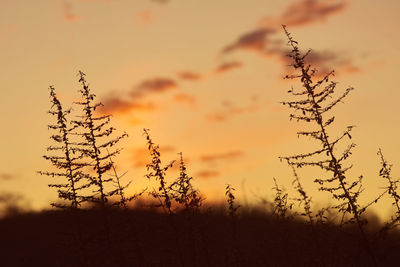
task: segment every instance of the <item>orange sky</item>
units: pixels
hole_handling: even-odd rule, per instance
[[[47,125],[51,118],[45,113],[49,109],[48,86],[53,84],[67,107],[78,95],[77,71],[81,70],[85,72],[93,90],[106,106],[104,110],[113,114],[113,123],[121,132],[126,131],[131,137],[121,142],[124,151],[117,161],[120,170],[127,170],[135,182],[130,192],[137,192],[147,185],[143,157],[145,145],[142,129],[149,128],[155,142],[160,144],[166,162],[177,157],[181,150],[188,161],[188,172],[195,177],[196,186],[211,200],[223,198],[225,184],[229,183],[235,186],[240,197],[246,196],[251,203],[257,201],[257,196],[272,198],[273,176],[295,195],[291,188],[292,177],[289,169],[278,157],[308,150],[308,142],[297,138],[295,133],[303,126],[289,121],[289,111],[278,104],[287,98],[287,91],[293,83],[281,79],[287,70],[285,36],[279,25],[285,23],[304,49],[313,48],[312,63],[324,70],[336,69],[340,89],[352,86],[356,89],[337,110],[338,126],[357,125],[353,137],[358,145],[353,158],[355,175],[364,174],[366,188],[363,200],[371,199],[383,185],[378,177],[379,161],[376,152],[380,146],[388,160],[395,164],[393,174],[399,173],[399,110],[396,106],[400,95],[396,78],[400,59],[400,40],[398,35],[400,2],[396,0],[377,1],[373,0],[282,0],[220,0],[216,1],[196,0],[142,0],[138,1],[118,0],[3,0],[0,21],[1,94],[0,103],[1,146],[0,163],[0,192],[11,192],[23,195],[33,208],[48,207],[50,201],[56,199],[56,193],[47,186],[51,179],[37,175],[35,171],[49,169],[49,164],[41,157],[50,143]],[[328,202],[329,196],[317,192],[312,170],[301,173],[303,183],[317,203]],[[384,217],[390,210],[389,202],[384,202],[378,211]]]

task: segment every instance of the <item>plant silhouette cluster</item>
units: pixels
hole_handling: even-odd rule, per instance
[[[151,138],[148,129],[144,129],[144,134],[147,141],[147,147],[152,158],[151,162],[146,165],[148,172],[145,176],[149,179],[153,178],[159,183],[157,191],[155,189],[149,194],[159,200],[159,204],[167,213],[172,214],[174,213],[173,206],[173,201],[185,209],[194,211],[200,208],[203,200],[198,190],[193,187],[192,183],[193,177],[188,176],[183,158],[182,152],[178,153],[180,157],[179,162],[179,176],[172,182],[168,184],[166,177],[168,169],[172,168],[176,161],[169,162],[166,166],[162,166],[161,155],[159,148],[159,146],[154,143]]]
[[[333,137],[331,131],[335,121],[334,111],[337,105],[345,99],[354,88],[350,87],[341,93],[336,93],[337,82],[331,80],[334,73],[333,71],[326,74],[321,78],[317,78],[317,70],[307,63],[307,58],[311,52],[301,53],[297,42],[283,25],[290,49],[288,56],[292,62],[291,66],[294,70],[294,74],[286,75],[285,79],[298,79],[301,84],[301,89],[292,89],[288,91],[295,100],[281,102],[291,109],[290,119],[307,124],[308,130],[298,132],[297,135],[314,140],[319,144],[319,148],[309,152],[280,158],[289,164],[294,174],[294,186],[300,195],[299,202],[303,202],[304,211],[302,215],[307,217],[310,223],[314,224],[314,219],[319,223],[325,223],[328,218],[325,214],[333,208],[341,215],[340,225],[349,224],[354,224],[358,227],[364,248],[369,256],[374,266],[379,266],[376,254],[372,248],[373,244],[366,231],[367,220],[363,217],[363,213],[387,193],[393,200],[393,205],[397,207],[400,199],[397,193],[397,186],[398,180],[391,177],[391,166],[384,160],[381,150],[377,151],[381,158],[381,168],[379,175],[387,181],[388,185],[385,191],[365,205],[360,204],[359,197],[363,190],[363,175],[352,179],[349,170],[354,166],[347,162],[357,144],[351,142],[345,145],[346,139],[352,140],[351,132],[354,127],[353,125],[347,126],[339,136]],[[319,168],[325,171],[328,175],[322,178],[317,178],[313,181],[319,185],[319,190],[330,194],[338,203],[332,207],[323,208],[314,215],[311,209],[311,199],[307,194],[302,186],[296,169],[310,166]],[[385,226],[382,231],[388,230],[399,221],[399,213],[397,208],[396,214]]]
[[[289,202],[289,196],[288,194],[283,188],[279,187],[279,186],[275,178],[273,178],[275,186],[271,189],[275,190],[275,194],[274,196],[272,214],[277,216],[279,218],[284,220],[287,219],[287,216],[291,216],[290,212],[292,211],[294,204]]]
[[[235,216],[237,211],[237,210],[241,207],[235,204],[235,199],[234,192],[236,189],[229,184],[227,184],[225,190],[226,188],[225,196],[226,194],[227,199],[229,214],[229,215],[233,217]]]
[[[50,161],[56,170],[52,171],[39,171],[40,174],[63,179],[65,180],[48,185],[57,189],[59,202],[52,203],[53,206],[67,210],[72,210],[76,221],[75,242],[78,249],[77,254],[82,254],[88,242],[88,237],[82,230],[82,207],[87,206],[100,207],[104,234],[98,237],[104,237],[107,248],[111,245],[110,235],[109,208],[109,198],[119,196],[120,200],[116,200],[113,204],[127,207],[127,203],[137,196],[126,197],[125,191],[129,184],[123,186],[117,173],[113,159],[122,151],[115,147],[121,139],[127,137],[126,133],[116,137],[111,137],[116,128],[109,126],[111,115],[97,115],[96,110],[103,104],[95,102],[95,95],[91,92],[84,73],[80,71],[78,75],[81,88],[79,92],[82,100],[74,103],[80,107],[81,113],[74,119],[70,119],[72,109],[64,110],[53,86],[50,87],[50,100],[52,105],[49,113],[55,117],[55,123],[49,125],[48,128],[56,132],[50,137],[56,144],[48,147],[49,155],[44,155],[45,159]],[[86,262],[84,255],[79,255],[81,265]],[[109,174],[112,169],[115,174]]]
[[[56,132],[50,137],[57,145],[52,145],[47,147],[47,151],[54,152],[60,152],[59,155],[45,155],[44,158],[50,161],[52,165],[56,167],[57,171],[40,171],[39,174],[55,177],[64,177],[66,178],[64,183],[55,183],[48,185],[57,189],[59,199],[68,201],[68,204],[52,203],[51,205],[59,208],[68,209],[78,209],[83,201],[88,200],[78,193],[86,186],[80,187],[77,185],[84,176],[82,171],[83,165],[80,161],[83,157],[83,154],[78,153],[77,143],[70,140],[70,138],[76,127],[68,124],[67,115],[71,113],[71,109],[64,110],[56,94],[54,86],[50,86],[50,96],[52,105],[49,113],[57,118],[55,124],[48,125],[48,128]]]
[[[149,179],[153,178],[159,182],[158,190],[152,190],[151,195],[159,200],[161,207],[170,214],[174,213],[171,208],[172,202],[171,188],[166,183],[166,171],[174,165],[174,160],[165,166],[162,166],[161,159],[161,154],[159,150],[159,145],[155,145],[150,137],[148,129],[144,129],[144,134],[146,138],[148,146],[148,149],[153,160],[148,164],[146,166],[149,173],[145,175]]]
[[[104,175],[112,169],[116,172],[112,157],[115,157],[120,151],[120,149],[115,149],[110,153],[109,149],[113,148],[122,138],[127,137],[126,133],[111,139],[111,135],[116,129],[109,126],[111,115],[95,116],[96,109],[102,105],[101,103],[94,103],[95,95],[91,92],[87,83],[83,72],[78,72],[79,82],[82,87],[79,91],[82,97],[82,101],[74,103],[82,107],[82,115],[77,115],[78,119],[72,120],[67,116],[71,114],[71,109],[64,111],[62,105],[57,96],[54,87],[50,86],[50,93],[52,108],[49,113],[56,117],[56,123],[48,126],[51,129],[57,132],[51,136],[52,140],[56,142],[57,146],[50,146],[46,149],[51,152],[59,152],[64,155],[45,155],[44,158],[50,161],[59,171],[47,172],[39,171],[40,174],[56,177],[65,177],[68,183],[50,184],[49,187],[56,187],[58,191],[60,200],[67,200],[70,204],[64,204],[54,203],[53,206],[64,208],[71,207],[75,209],[80,208],[83,203],[87,202],[99,204],[104,210],[109,198],[116,194],[120,195],[122,203],[128,201],[123,192],[127,186],[121,186],[119,176],[114,177],[117,179],[108,178]],[[115,181],[119,187],[116,189],[106,189],[106,184]]]
[[[313,181],[320,185],[319,190],[330,193],[334,198],[340,202],[335,208],[344,213],[350,213],[352,216],[350,220],[355,220],[359,225],[363,224],[360,217],[364,209],[359,206],[358,199],[361,189],[362,176],[350,182],[347,173],[352,167],[352,165],[346,165],[346,160],[351,156],[355,143],[350,143],[345,150],[338,154],[336,148],[347,138],[351,139],[350,133],[354,126],[348,126],[339,137],[331,137],[329,133],[329,128],[332,127],[335,120],[335,116],[330,114],[335,106],[343,100],[350,92],[353,88],[347,88],[344,93],[336,97],[335,92],[337,83],[330,80],[333,72],[329,73],[321,79],[313,82],[317,70],[306,64],[306,58],[311,53],[310,49],[307,53],[302,54],[299,49],[297,43],[284,26],[285,32],[288,38],[288,42],[292,50],[288,55],[293,61],[292,67],[299,73],[285,76],[288,79],[299,79],[302,85],[301,89],[297,91],[293,88],[288,91],[298,99],[293,101],[282,102],[294,111],[290,114],[290,118],[310,124],[316,128],[315,130],[301,131],[297,133],[300,136],[305,136],[317,140],[322,148],[310,152],[287,157],[282,157],[292,166],[299,168],[307,166],[316,166],[333,175],[325,178],[318,178]],[[308,199],[304,191],[298,183],[297,187],[303,198]],[[305,201],[307,206],[308,201]]]
[[[104,234],[105,246],[110,254],[114,254],[116,249],[112,235],[112,220],[110,216],[113,208],[128,211],[130,203],[144,193],[146,189],[137,194],[129,196],[126,191],[131,184],[132,180],[124,184],[122,178],[128,173],[118,174],[117,168],[114,158],[120,153],[121,149],[116,147],[120,140],[127,137],[126,133],[113,138],[116,129],[110,125],[111,115],[98,115],[98,109],[103,105],[95,100],[96,96],[91,91],[88,83],[83,72],[79,71],[78,75],[81,88],[79,92],[81,96],[81,100],[73,103],[80,107],[81,114],[76,115],[76,119],[70,119],[72,109],[64,110],[62,105],[56,94],[54,86],[50,87],[51,110],[48,112],[55,117],[55,123],[49,125],[49,129],[56,131],[50,138],[58,145],[53,145],[46,148],[52,155],[44,155],[45,159],[50,161],[56,169],[55,171],[39,171],[40,174],[57,178],[64,178],[64,182],[53,183],[48,186],[57,188],[59,202],[51,203],[55,207],[73,211],[76,218],[76,231],[77,235],[76,242],[80,254],[88,247],[90,242],[98,242],[82,231],[82,215],[78,212],[86,210],[90,206],[95,208],[99,207]],[[179,209],[190,210],[194,213],[198,211],[202,204],[203,199],[199,191],[192,186],[192,177],[188,176],[182,153],[180,153],[179,174],[175,181],[168,183],[166,177],[166,171],[174,165],[173,161],[166,166],[162,166],[159,146],[154,144],[149,135],[149,130],[144,129],[149,151],[152,158],[151,162],[147,165],[147,178],[156,180],[159,184],[158,190],[153,190],[150,194],[161,203],[157,206],[163,207],[165,212],[171,215],[176,213]],[[88,263],[84,255],[79,255],[79,263],[84,265]],[[175,225],[170,223],[173,231],[177,231]],[[175,245],[179,245],[178,239]],[[110,257],[112,261],[117,259]]]
[[[385,180],[388,184],[384,193],[388,193],[393,202],[391,203],[395,208],[395,214],[391,217],[390,221],[386,222],[384,227],[382,228],[382,232],[385,234],[390,230],[398,226],[399,226],[400,216],[400,196],[398,191],[398,187],[400,182],[400,178],[393,178],[391,175],[392,164],[391,166],[385,159],[381,149],[379,149],[377,154],[379,155],[381,162],[381,168],[379,172],[379,176]]]
[[[95,116],[96,109],[103,105],[99,102],[94,102],[95,96],[89,88],[84,73],[80,71],[79,74],[79,81],[82,87],[79,91],[82,96],[82,101],[75,103],[81,106],[84,114],[79,116],[79,120],[73,120],[72,123],[81,130],[74,134],[80,137],[82,141],[78,144],[80,147],[80,151],[88,160],[85,164],[85,166],[90,168],[96,173],[94,174],[87,173],[86,176],[88,182],[87,186],[95,186],[93,193],[90,197],[90,201],[99,203],[104,210],[109,197],[116,193],[121,193],[120,187],[118,190],[108,191],[106,189],[106,184],[112,182],[113,179],[105,177],[105,175],[113,166],[112,157],[113,157],[120,153],[120,149],[115,149],[110,153],[108,148],[112,148],[123,138],[128,136],[125,133],[115,138],[110,139],[111,134],[115,131],[114,127],[109,126],[111,115]]]
[[[184,206],[185,209],[195,211],[201,207],[203,199],[200,194],[198,190],[193,187],[192,183],[193,177],[188,176],[185,163],[183,159],[183,155],[181,151],[179,154],[180,158],[179,165],[179,177],[169,186],[172,192],[173,198],[176,202]]]

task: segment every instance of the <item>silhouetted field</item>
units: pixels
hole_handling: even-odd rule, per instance
[[[102,212],[93,210],[81,212],[82,247],[77,247],[78,242],[74,242],[75,224],[74,217],[63,211],[50,211],[17,215],[0,220],[1,254],[1,266],[372,266],[370,259],[366,253],[358,229],[342,228],[328,224],[322,225],[314,225],[294,220],[280,220],[259,209],[242,209],[243,213],[233,218],[221,207],[214,207],[196,214],[179,213],[174,215],[142,210],[129,210],[125,211],[109,210],[110,242],[105,241],[101,222]],[[400,244],[400,235],[394,231],[384,239],[370,235],[372,247],[381,266],[396,266]]]

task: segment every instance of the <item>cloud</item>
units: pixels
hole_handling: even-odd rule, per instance
[[[276,59],[286,66],[292,63],[290,58],[286,57],[289,52],[285,41],[281,38],[282,24],[292,27],[303,26],[324,21],[331,16],[343,12],[348,5],[348,0],[301,0],[290,5],[278,16],[263,18],[259,27],[242,35],[234,42],[223,49],[221,53],[226,54],[239,49],[250,50],[256,52],[261,56]],[[315,76],[322,76],[329,72],[334,67],[339,70],[335,73],[352,73],[361,72],[360,68],[353,64],[351,58],[342,53],[327,51],[318,52],[313,50],[306,58],[306,63],[311,64],[313,68],[319,69]],[[214,116],[214,120],[221,121],[226,117],[220,114]],[[292,70],[288,68],[285,70],[290,73]]]
[[[342,70],[351,72],[356,72],[360,69],[358,67],[354,66],[350,58],[343,53],[339,53],[331,51],[326,50],[321,52],[315,51],[311,51],[311,53],[305,58],[305,62],[310,65],[318,68],[319,75],[323,75],[326,74],[332,70],[332,66],[337,66],[340,72]]]
[[[0,173],[0,180],[10,180],[16,177],[15,176],[15,175],[8,173]]]
[[[177,83],[173,80],[168,78],[154,78],[142,81],[139,85],[135,86],[128,94],[113,92],[106,96],[102,98],[101,102],[103,103],[103,107],[99,107],[99,112],[103,114],[117,113],[121,114],[125,114],[133,111],[146,112],[150,112],[156,110],[157,108],[155,104],[151,102],[145,102],[145,97],[150,94],[155,93],[159,93],[173,89],[178,87]]]
[[[305,63],[310,65],[318,71],[314,74],[317,78],[321,78],[333,70],[333,65],[337,69],[336,74],[341,73],[350,73],[352,74],[361,72],[361,69],[353,64],[352,60],[349,56],[344,53],[337,52],[328,50],[320,51],[311,50],[305,59]],[[290,58],[286,56],[289,52],[286,47],[280,51],[276,51],[275,54],[279,57],[281,61],[286,67],[286,73],[293,74],[293,68],[289,65],[293,63]]]
[[[261,51],[265,49],[266,42],[267,38],[270,34],[274,34],[276,31],[275,29],[261,28],[262,29],[257,29],[244,34],[237,39],[234,43],[227,46],[222,50],[222,53],[229,53],[235,50],[240,49],[245,49],[250,50]]]
[[[287,52],[286,42],[280,38],[278,34],[282,32],[281,25],[283,24],[292,27],[303,26],[322,21],[333,15],[343,12],[348,5],[348,1],[344,0],[301,0],[292,4],[280,15],[273,17],[269,17],[262,19],[259,27],[241,35],[236,41],[222,49],[222,54],[227,54],[240,49],[254,51],[263,56],[275,57],[288,64],[289,60],[286,56]],[[327,51],[321,52],[314,52],[309,55],[309,62],[318,65],[315,67],[321,67],[321,73],[327,71],[329,65],[336,65],[343,68],[345,72],[359,71],[359,69],[351,64],[351,60],[336,53]]]
[[[200,157],[200,160],[204,162],[213,162],[219,160],[228,160],[241,157],[245,154],[244,153],[243,151],[230,151],[228,152],[216,154],[212,154],[204,155]]]
[[[283,24],[289,26],[299,26],[309,24],[315,22],[324,21],[327,17],[344,11],[347,6],[347,1],[341,0],[304,0],[293,4],[288,7],[284,13],[280,16],[279,20],[280,24]]]
[[[187,71],[182,71],[184,72],[180,72],[177,74],[180,79],[192,81],[197,81],[202,79],[202,76],[200,74]]]
[[[158,77],[156,78],[148,79],[143,81],[131,91],[131,96],[135,98],[138,97],[142,97],[147,94],[152,93],[159,93],[173,89],[177,88],[178,84],[173,80],[169,78]]]
[[[231,62],[227,62],[220,64],[222,65],[217,66],[215,70],[216,73],[222,73],[230,71],[234,69],[241,68],[243,65],[243,63],[238,61],[229,61]]]
[[[131,100],[133,99],[127,100],[114,94],[110,94],[110,95],[102,99],[102,102],[104,106],[100,107],[99,110],[102,114],[112,114],[116,113],[123,114],[129,113],[133,111],[139,111],[150,112],[155,110],[156,108],[154,104],[150,102],[144,103],[137,101]]]
[[[71,22],[79,20],[79,17],[73,13],[72,9],[72,5],[68,2],[64,2],[63,7],[64,20]]]
[[[216,171],[202,170],[204,171],[200,171],[195,174],[195,178],[209,179],[210,178],[216,177],[220,175],[220,172]]]
[[[144,25],[150,24],[153,21],[154,17],[154,12],[151,10],[143,10],[135,15],[135,21],[137,24]]]
[[[162,4],[168,3],[170,0],[152,0],[150,1],[156,2]]]
[[[215,112],[216,113],[206,115],[206,118],[211,121],[216,122],[223,122],[229,119],[233,116],[245,113],[253,112],[259,110],[259,106],[257,97],[253,97],[248,105],[243,107],[239,107],[232,104],[231,102],[227,101],[223,101],[222,106],[223,110]]]
[[[343,0],[301,0],[290,5],[282,14],[275,17],[269,17],[262,19],[260,27],[251,31],[241,35],[235,42],[225,47],[222,51],[224,53],[228,53],[238,49],[243,49],[252,50],[260,52],[264,51],[268,45],[270,40],[270,36],[275,35],[281,31],[281,25],[283,24],[289,27],[301,26],[317,22],[323,21],[330,16],[344,11],[347,6],[347,1]]]
[[[9,25],[5,25],[3,29],[4,29],[4,31],[9,33],[10,32],[14,32],[16,31],[18,27],[14,24],[7,24]]]
[[[181,93],[174,96],[174,100],[175,102],[189,104],[191,106],[195,106],[197,101],[195,97],[191,95],[183,93]]]
[[[214,122],[222,122],[227,120],[227,116],[225,114],[217,113],[213,113],[215,114],[211,114],[207,115],[207,119]]]
[[[80,2],[112,2],[115,0],[80,0]]]

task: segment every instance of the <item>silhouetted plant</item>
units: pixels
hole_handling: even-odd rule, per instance
[[[68,125],[67,115],[70,114],[71,110],[63,110],[62,105],[57,96],[54,87],[50,85],[50,96],[52,105],[49,114],[50,114],[56,117],[56,123],[48,125],[48,128],[57,131],[51,137],[52,140],[57,143],[57,146],[51,146],[47,147],[47,151],[56,151],[61,152],[61,155],[48,155],[42,156],[47,160],[48,160],[60,171],[58,172],[39,171],[38,174],[54,177],[65,177],[68,183],[61,183],[49,184],[49,187],[53,187],[57,189],[59,199],[69,201],[68,205],[60,203],[52,203],[51,205],[58,208],[67,209],[78,209],[81,204],[85,199],[77,193],[83,188],[78,187],[78,183],[82,178],[82,164],[78,161],[82,159],[82,154],[78,153],[74,147],[74,142],[70,141],[71,134],[75,128]]]
[[[182,152],[179,153],[180,157],[179,169],[180,171],[179,176],[170,186],[173,196],[174,200],[178,203],[184,206],[185,209],[195,211],[200,207],[202,203],[202,199],[198,190],[194,189],[192,183],[193,178],[187,175],[186,171],[186,167],[183,158]]]
[[[59,155],[47,155],[43,156],[45,159],[50,161],[57,169],[57,171],[39,171],[38,174],[54,177],[64,177],[66,181],[62,183],[55,183],[49,184],[49,187],[57,188],[58,198],[62,201],[67,201],[68,204],[62,203],[51,203],[52,206],[66,210],[71,210],[75,218],[76,237],[77,249],[81,263],[85,262],[83,250],[83,236],[80,216],[78,212],[82,203],[88,199],[79,193],[81,191],[87,187],[86,185],[79,185],[80,181],[86,176],[82,173],[82,167],[84,166],[80,161],[83,155],[76,149],[76,143],[70,139],[75,127],[71,127],[67,118],[72,109],[64,110],[56,94],[54,86],[50,86],[50,101],[52,105],[49,111],[50,114],[56,117],[56,123],[48,125],[48,128],[57,132],[50,137],[57,145],[47,147],[47,151],[59,152]]]
[[[166,183],[166,171],[173,166],[174,161],[170,162],[169,164],[164,167],[162,167],[161,159],[161,155],[159,149],[159,145],[155,145],[152,140],[149,134],[149,130],[144,128],[144,134],[146,138],[149,152],[152,158],[151,163],[146,165],[148,171],[150,171],[146,176],[148,179],[155,178],[155,180],[159,182],[159,186],[157,191],[153,190],[150,194],[154,197],[159,200],[161,206],[168,214],[172,214],[173,212],[171,208],[173,198],[172,194],[171,189]]]
[[[297,73],[290,75],[286,75],[285,79],[299,79],[302,85],[302,89],[298,91],[292,88],[289,92],[298,100],[282,102],[283,105],[289,106],[293,111],[290,115],[290,119],[311,124],[317,129],[298,132],[298,136],[305,136],[318,141],[321,146],[320,149],[308,153],[280,158],[287,160],[288,164],[293,167],[299,168],[307,166],[317,166],[333,175],[329,177],[315,179],[315,182],[320,185],[319,190],[330,193],[340,203],[334,207],[344,214],[348,213],[352,216],[348,222],[357,224],[365,244],[368,253],[376,266],[375,255],[371,249],[364,228],[365,221],[360,217],[366,208],[359,205],[358,198],[362,190],[362,175],[352,181],[349,180],[347,173],[353,165],[345,166],[345,160],[351,156],[355,144],[351,142],[341,154],[337,154],[338,145],[343,143],[345,138],[351,139],[350,133],[354,126],[349,126],[344,131],[342,135],[336,138],[329,137],[328,128],[334,124],[335,116],[329,114],[337,104],[341,102],[353,89],[352,87],[347,88],[343,94],[335,96],[337,82],[330,81],[333,71],[327,74],[322,78],[314,82],[316,69],[312,69],[310,65],[306,63],[306,59],[312,50],[310,50],[304,54],[300,52],[297,41],[294,40],[283,24],[283,28],[288,39],[288,44],[291,49],[288,55],[293,61],[291,65]]]
[[[237,210],[240,208],[240,205],[236,205],[235,203],[235,199],[234,192],[236,189],[229,184],[228,183],[225,189],[226,189],[225,196],[226,194],[227,198],[228,208],[230,216],[235,217],[236,215]]]
[[[229,260],[229,266],[245,266],[243,257],[239,244],[237,229],[238,228],[237,223],[237,211],[240,207],[240,205],[235,205],[235,200],[236,198],[234,194],[235,188],[233,187],[229,184],[227,184],[225,194],[227,198],[228,207],[229,215],[231,219],[232,229],[232,241],[231,254],[228,260]]]
[[[391,217],[390,221],[386,222],[384,228],[383,226],[382,231],[385,235],[386,232],[398,226],[400,219],[400,196],[398,192],[398,188],[400,181],[400,179],[391,177],[391,173],[392,165],[387,162],[384,157],[380,148],[377,154],[379,155],[381,162],[381,168],[379,172],[379,176],[386,180],[388,184],[384,193],[388,193],[390,197],[393,201],[392,204],[396,210],[394,216]]]
[[[107,200],[110,197],[119,191],[113,190],[107,190],[106,185],[114,180],[112,178],[108,178],[104,175],[112,168],[113,164],[111,158],[120,153],[121,149],[115,149],[111,152],[107,151],[116,145],[122,138],[127,137],[126,133],[114,138],[109,137],[116,129],[109,126],[111,115],[106,115],[96,116],[96,110],[103,104],[94,102],[96,95],[92,93],[85,78],[85,74],[79,70],[79,82],[82,87],[79,91],[83,99],[75,104],[82,106],[83,111],[83,115],[79,116],[80,120],[74,120],[71,122],[75,125],[76,131],[75,135],[83,139],[78,144],[79,150],[85,157],[86,161],[84,164],[86,171],[85,175],[87,179],[86,186],[93,190],[93,194],[89,196],[90,201],[99,204],[103,212],[106,238],[109,243],[109,225],[106,210]],[[90,173],[90,170],[94,170],[95,174]]]
[[[160,204],[155,207],[162,207],[164,211],[168,214],[168,223],[171,229],[173,236],[175,248],[174,253],[174,261],[176,266],[184,266],[183,260],[183,256],[181,250],[181,245],[180,236],[178,235],[178,231],[179,227],[174,219],[177,219],[176,215],[172,209],[172,202],[174,199],[174,193],[172,190],[171,185],[168,185],[166,181],[166,173],[168,169],[172,167],[175,161],[170,162],[170,163],[163,167],[162,168],[161,155],[159,149],[159,145],[155,145],[152,140],[149,134],[149,129],[144,129],[144,134],[146,138],[147,142],[147,147],[150,153],[152,159],[150,163],[146,165],[148,173],[147,172],[146,176],[149,180],[153,178],[159,182],[158,190],[153,189],[150,193],[154,198],[158,199]]]
[[[273,178],[275,186],[271,189],[274,189],[275,191],[274,201],[273,206],[272,214],[276,216],[280,219],[287,219],[288,217],[292,217],[292,216],[291,212],[293,207],[293,203],[288,203],[289,199],[288,194],[283,188],[279,187],[279,186],[275,178]]]
[[[105,178],[104,174],[110,170],[113,164],[109,159],[119,153],[121,149],[116,149],[109,154],[108,149],[114,146],[123,138],[128,136],[126,133],[111,140],[104,140],[104,138],[109,138],[111,134],[115,131],[115,127],[109,127],[108,125],[110,121],[111,115],[95,116],[95,110],[103,104],[99,103],[94,103],[95,94],[91,93],[83,72],[79,71],[79,81],[83,87],[78,91],[81,93],[83,100],[75,103],[82,106],[84,114],[80,116],[80,120],[74,120],[73,122],[78,129],[76,135],[80,136],[84,139],[80,144],[80,151],[91,161],[86,163],[86,166],[92,168],[96,174],[94,175],[87,174],[91,184],[96,187],[95,191],[99,194],[92,195],[92,201],[99,203],[104,207],[110,194],[105,188],[105,184],[113,180],[110,178]]]
[[[314,217],[316,221],[316,224],[325,224],[329,222],[329,217],[325,214],[330,212],[331,207],[324,207],[315,212],[315,216]]]
[[[303,205],[304,212],[299,214],[302,216],[307,217],[309,223],[313,225],[314,221],[313,216],[311,208],[311,197],[307,194],[302,185],[301,182],[294,165],[288,160],[288,163],[292,169],[294,177],[294,179],[292,183],[297,192],[299,193],[300,197],[295,199],[299,204],[300,205],[298,206]]]

